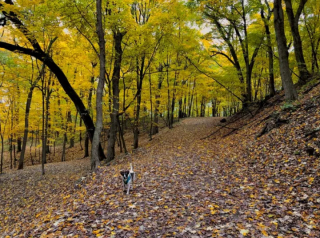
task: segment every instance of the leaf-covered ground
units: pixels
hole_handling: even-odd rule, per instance
[[[165,129],[151,141],[145,144],[137,152],[118,158],[112,165],[100,168],[97,172],[76,183],[74,181],[84,175],[89,162],[85,160],[77,160],[64,163],[52,164],[52,170],[48,169],[46,177],[42,178],[29,167],[26,171],[0,176],[0,207],[1,211],[0,229],[2,236],[25,237],[200,237],[320,237],[320,164],[319,153],[320,103],[319,88],[316,88],[293,105],[282,103],[283,96],[279,95],[268,101],[263,110],[258,108],[252,109],[253,119],[249,113],[238,114],[225,123],[221,123],[219,118],[196,118],[186,119],[179,123],[171,130]],[[133,191],[129,196],[124,194],[119,171],[128,168],[131,161],[137,176]],[[200,139],[212,134],[207,139]]]

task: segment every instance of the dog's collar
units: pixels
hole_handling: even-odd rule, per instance
[[[125,178],[123,179],[125,184],[128,184],[132,178],[132,173],[129,173],[127,178],[123,177]]]

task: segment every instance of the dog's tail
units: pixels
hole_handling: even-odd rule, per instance
[[[130,172],[129,170],[131,177],[132,175],[132,180],[136,179],[135,178],[135,172],[134,174],[132,163],[130,163]]]

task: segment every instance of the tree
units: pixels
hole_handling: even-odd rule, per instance
[[[119,122],[119,85],[121,66],[123,50],[122,49],[122,40],[126,32],[118,28],[116,28],[112,30],[113,34],[115,53],[114,67],[113,71],[112,80],[112,91],[113,99],[112,97],[113,106],[113,110],[111,116],[110,130],[109,135],[107,151],[107,161],[110,161],[114,159],[115,155],[115,145],[117,133],[117,130]]]
[[[243,70],[240,63],[240,60],[237,53],[237,44],[240,44],[242,55],[245,65],[245,77],[246,89],[243,94],[245,105],[252,101],[252,88],[251,83],[252,71],[255,63],[255,59],[260,49],[263,37],[258,38],[256,42],[258,42],[255,46],[250,59],[249,35],[248,28],[250,24],[250,20],[248,18],[252,12],[253,8],[251,2],[247,3],[243,0],[235,1],[229,6],[224,5],[224,3],[214,3],[209,1],[204,3],[204,14],[214,25],[219,33],[220,36],[227,45],[230,55],[224,52],[223,47],[217,47],[223,50],[213,50],[213,55],[220,54],[227,58],[237,70],[239,79],[242,84],[244,83]]]
[[[143,81],[147,72],[149,68],[161,41],[162,36],[160,34],[160,38],[157,34],[159,38],[152,44],[148,45],[150,38],[143,38],[139,37],[136,41],[136,47],[138,55],[136,55],[136,89],[137,87],[136,100],[135,114],[134,121],[134,130],[133,128],[134,137],[133,148],[136,149],[138,148],[139,134],[139,124],[140,114],[142,95]],[[150,18],[151,14],[151,8],[154,7],[152,0],[149,4],[147,4],[136,2],[132,3],[132,9],[131,11],[136,23],[141,30],[145,29],[149,26],[145,24],[147,24]],[[152,53],[148,52],[151,47]],[[147,55],[150,55],[149,60]]]
[[[44,73],[44,66],[43,64],[41,71],[40,71],[38,76],[34,81],[30,80],[30,86],[27,98],[25,114],[25,123],[23,140],[21,154],[20,152],[20,157],[19,162],[18,169],[23,169],[24,165],[24,160],[27,142],[28,138],[29,126],[29,117],[31,105],[32,100],[33,92],[36,86],[41,78],[43,73]]]
[[[91,165],[92,170],[96,169],[99,164],[99,150],[100,136],[102,129],[103,123],[102,101],[105,78],[105,43],[103,23],[102,16],[102,0],[96,0],[97,22],[97,33],[99,40],[99,52],[100,70],[99,79],[97,88],[96,105],[96,111],[97,115],[96,120],[96,127],[93,138],[92,142]]]
[[[280,70],[283,87],[284,87],[285,95],[286,100],[296,100],[298,96],[291,77],[291,73],[290,71],[288,58],[289,54],[288,52],[284,26],[284,17],[282,8],[281,4],[281,0],[274,0],[274,23],[275,27],[276,37],[278,48],[280,66]]]
[[[267,40],[267,48],[269,63],[269,80],[270,96],[276,95],[275,94],[275,89],[274,70],[274,60],[273,53],[274,55],[272,42],[271,38],[270,23],[270,21],[272,14],[272,10],[267,0],[264,1],[264,2],[267,9],[267,13],[265,17],[265,11],[263,5],[261,5],[261,9],[260,11],[261,17],[263,21],[265,29]]]
[[[320,37],[319,31],[320,23],[320,6],[319,1],[313,0],[309,0],[305,7],[304,7],[302,16],[303,16],[304,27],[299,26],[301,27],[302,38],[307,40],[303,40],[303,49],[307,50],[307,54],[305,55],[311,55],[311,59],[308,57],[306,57],[306,62],[309,58],[309,63],[311,60],[311,64],[312,74],[319,72],[318,53],[319,55]]]
[[[299,81],[300,84],[304,84],[310,76],[310,74],[307,68],[304,57],[303,51],[302,42],[299,31],[299,20],[304,8],[304,7],[308,0],[300,0],[299,2],[299,6],[296,12],[296,14],[294,14],[293,10],[292,1],[290,0],[284,0],[286,6],[286,10],[289,22],[290,23],[290,27],[293,38],[294,51],[296,59],[298,66],[300,76]]]
[[[12,0],[6,0],[5,3],[0,3],[0,7],[6,19],[10,21],[22,34],[26,38],[28,42],[32,47],[32,49],[30,48],[22,47],[16,44],[12,44],[4,42],[0,42],[0,47],[9,51],[27,55],[34,57],[43,62],[55,75],[65,92],[70,98],[80,114],[92,141],[95,128],[92,119],[82,101],[78,95],[70,84],[66,76],[59,66],[55,62],[51,56],[43,51],[40,45],[35,37],[23,23],[19,18],[16,13],[10,10],[10,6],[14,5]],[[99,158],[101,159],[105,158],[105,156],[102,148],[100,144],[99,149]],[[5,11],[7,7],[10,11]]]

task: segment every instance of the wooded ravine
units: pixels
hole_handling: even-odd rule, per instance
[[[320,79],[318,58],[320,42],[320,2],[315,0],[157,0],[91,0],[59,0],[0,0],[0,237],[288,237],[320,237]],[[128,195],[123,187],[128,181],[119,172],[130,169],[131,163],[136,176]]]

